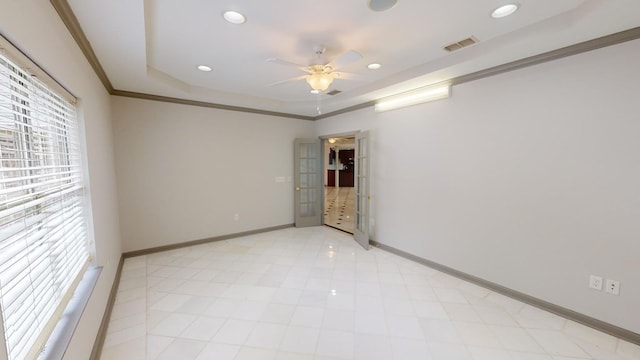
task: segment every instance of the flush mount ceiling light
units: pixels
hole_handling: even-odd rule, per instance
[[[224,19],[230,23],[235,24],[240,24],[245,23],[246,19],[244,15],[238,12],[234,11],[225,11],[223,14]]]
[[[450,84],[444,85],[430,86],[387,97],[377,101],[374,107],[376,112],[386,111],[418,104],[441,99],[446,98],[450,96]]]
[[[376,70],[381,68],[381,64],[377,63],[372,63],[367,65],[367,68],[372,70]]]
[[[196,67],[198,68],[197,69],[204,72],[208,72],[212,71],[212,68],[208,66],[204,65],[200,65]]]
[[[329,137],[328,142],[332,144],[336,143],[336,138],[330,138]]]
[[[500,18],[508,16],[514,13],[519,7],[519,5],[515,4],[509,4],[498,7],[490,15],[494,18]]]

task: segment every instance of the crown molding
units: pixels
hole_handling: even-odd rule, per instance
[[[584,53],[606,47],[638,39],[640,38],[640,27],[636,27],[631,29],[575,44],[547,52],[496,66],[468,74],[456,77],[448,81],[451,85],[457,85],[477,80],[528,67]]]
[[[269,111],[252,108],[233,106],[214,103],[202,101],[198,101],[171,97],[162,96],[145,93],[134,92],[114,89],[110,94],[114,96],[118,96],[141,99],[165,102],[179,104],[210,108],[248,113],[260,114],[263,115],[281,117],[312,121],[317,119],[315,117],[299,115],[295,114]]]
[[[203,107],[273,116],[315,121],[373,106],[377,101],[373,100],[317,116],[307,116],[290,113],[275,112],[257,109],[227,105],[203,101],[198,101],[115,89],[107,76],[80,25],[67,0],[50,0],[50,1],[104,86],[108,93],[112,95]],[[529,57],[449,79],[445,81],[453,86],[544,63],[606,47],[638,39],[640,38],[640,26],[630,29]]]
[[[78,20],[67,1],[68,0],[51,0],[51,3],[65,25],[83,53],[89,63],[107,91],[111,94],[113,93],[114,89],[87,38],[80,25]]]

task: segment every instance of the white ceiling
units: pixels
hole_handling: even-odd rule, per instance
[[[399,0],[396,6],[384,12],[371,11],[365,0],[97,0],[67,0],[114,88],[120,90],[307,116],[316,116],[318,103],[322,113],[328,113],[397,93],[595,38],[640,26],[640,0],[518,0],[520,10],[507,18],[493,19],[489,14],[504,0]],[[305,74],[297,68],[266,61],[270,57],[308,66],[315,59],[314,46],[326,46],[326,60],[330,61],[349,50],[358,51],[363,57],[339,70],[353,74],[353,79],[336,79],[329,90],[342,90],[337,96],[309,94],[310,88],[303,80],[276,85],[271,84]],[[445,52],[442,47],[470,36],[477,38],[479,43],[453,53]],[[236,10],[247,16],[247,23],[240,25],[228,24],[221,15],[224,10]],[[372,62],[382,63],[382,69],[372,71],[365,66]],[[213,71],[205,73],[195,69],[200,64],[211,66]]]

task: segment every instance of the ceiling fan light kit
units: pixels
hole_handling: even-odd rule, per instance
[[[333,77],[328,74],[312,74],[306,76],[306,82],[310,85],[313,90],[321,91],[325,91],[329,87],[333,81]]]
[[[376,112],[388,111],[391,110],[446,98],[450,97],[451,86],[447,84],[445,85],[441,85],[425,87],[406,92],[380,99],[375,103],[374,108]]]
[[[322,91],[327,90],[332,83],[337,74],[333,72],[333,70],[330,66],[318,65],[311,65],[309,69],[310,74],[305,76],[305,80],[313,90]]]

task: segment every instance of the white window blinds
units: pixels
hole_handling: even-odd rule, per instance
[[[2,311],[6,349],[10,360],[27,359],[36,357],[58,319],[90,259],[85,222],[84,188],[78,128],[74,104],[57,95],[48,87],[0,53],[0,294],[0,307]]]

